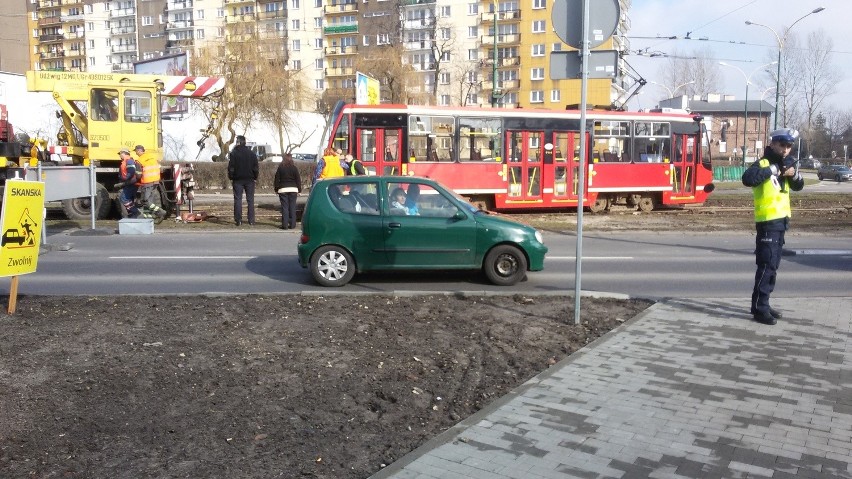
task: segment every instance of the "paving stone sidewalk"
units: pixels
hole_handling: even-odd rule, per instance
[[[374,475],[373,479],[492,478],[852,478],[852,298],[775,298],[772,305],[785,314],[776,326],[762,325],[751,320],[746,299],[733,299],[668,300],[657,304],[636,318],[531,380],[503,398]]]

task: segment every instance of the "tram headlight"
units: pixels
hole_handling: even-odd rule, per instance
[[[540,231],[536,230],[535,231],[535,239],[539,242],[543,244],[543,237]]]

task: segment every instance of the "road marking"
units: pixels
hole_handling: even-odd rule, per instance
[[[635,257],[596,257],[584,256],[583,259],[586,260],[631,260]],[[545,259],[558,260],[574,260],[577,258],[574,256],[546,256]]]
[[[208,260],[215,259],[213,260],[224,259],[257,259],[259,256],[112,256],[108,259],[136,259],[155,260],[159,259],[168,260]]]

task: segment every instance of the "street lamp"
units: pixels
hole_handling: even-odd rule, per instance
[[[750,80],[753,75],[765,67],[775,64],[778,62],[773,62],[762,65],[754,70],[748,75],[740,68],[734,65],[729,64],[725,62],[719,62],[720,65],[734,68],[741,73],[746,81],[746,85],[744,107],[743,143],[742,150],[743,156],[742,160],[744,166],[746,161],[747,145],[747,137],[748,103],[748,96],[749,86],[751,82]]]
[[[694,84],[696,80],[691,80],[689,81],[684,83],[676,86],[673,90],[664,85],[653,81],[648,81],[648,83],[651,83],[664,88],[664,89],[668,91],[669,95],[669,99],[674,98],[674,92],[675,92],[682,87],[690,84]]]
[[[818,7],[795,21],[787,28],[783,38],[773,29],[766,25],[748,20],[744,21],[746,25],[754,25],[763,27],[768,29],[775,35],[778,45],[778,53],[776,79],[776,88],[774,129],[777,129],[778,125],[778,109],[780,89],[780,79],[782,60],[782,52],[787,36],[794,25],[810,15],[818,13],[826,9],[823,7]]]
[[[491,106],[495,108],[500,97],[500,90],[498,90],[498,65],[497,67],[498,57],[497,47],[498,41],[498,5],[496,0],[492,0],[493,20],[493,54],[492,83]]]

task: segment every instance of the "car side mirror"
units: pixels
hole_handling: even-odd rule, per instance
[[[466,219],[466,216],[463,211],[459,210],[457,210],[455,214],[452,217],[453,220],[458,221]]]

